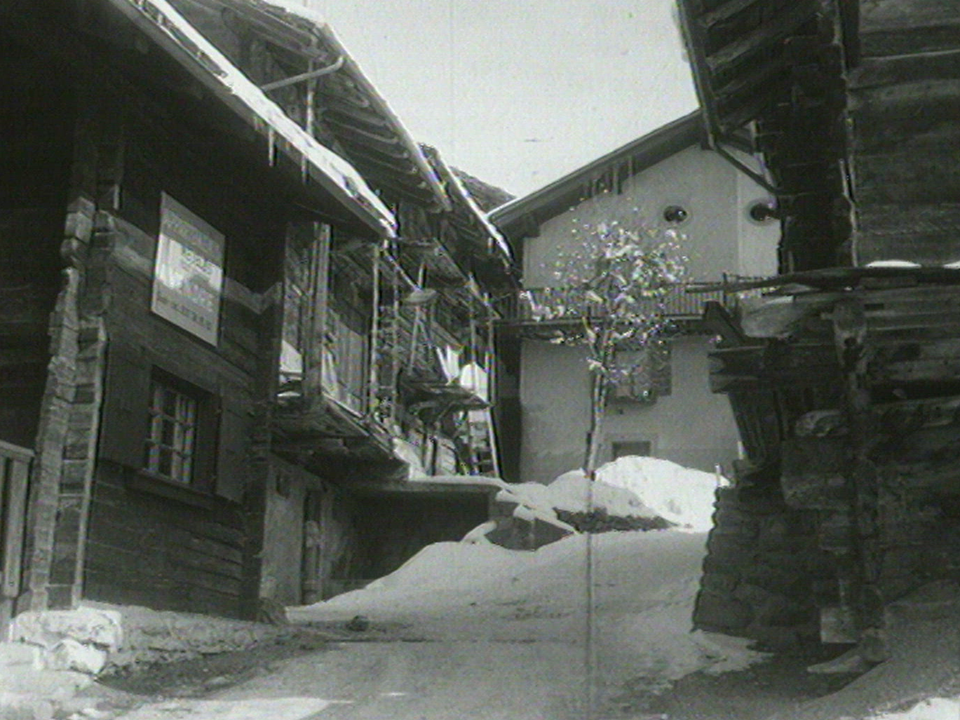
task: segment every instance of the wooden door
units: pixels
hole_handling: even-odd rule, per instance
[[[304,504],[304,527],[303,538],[301,602],[306,605],[323,600],[322,545],[323,500],[321,491],[311,490],[307,492]]]
[[[21,592],[25,530],[26,526],[29,473],[33,455],[32,451],[0,441],[0,630],[5,630],[6,625],[16,611],[16,602]]]

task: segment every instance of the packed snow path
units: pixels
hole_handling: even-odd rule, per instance
[[[746,650],[744,641],[689,630],[704,548],[707,525],[715,479],[662,462],[632,458],[607,466],[606,489],[596,495],[609,512],[647,512],[672,519],[681,529],[571,536],[533,552],[511,551],[489,544],[479,531],[461,542],[428,546],[395,573],[362,589],[317,605],[289,610],[290,619],[325,629],[341,640],[317,652],[282,661],[251,681],[204,695],[203,700],[179,699],[145,705],[121,716],[125,720],[462,720],[644,720],[661,717],[665,709],[672,720],[741,720],[774,717],[778,720],[946,720],[960,717],[960,584],[942,583],[924,587],[887,610],[894,657],[844,688],[826,681],[808,691],[783,692],[782,683],[807,678],[802,659],[747,667],[764,656]],[[559,506],[579,509],[582,480],[567,473],[554,487],[510,486],[509,491],[540,512]],[[587,654],[586,543],[591,542],[594,562],[593,653]],[[593,713],[584,707],[588,661],[595,677]],[[836,673],[857,658],[853,653],[830,663]],[[740,674],[710,677],[716,673],[745,668]]]
[[[289,612],[293,620],[339,628],[359,614],[370,620],[370,627],[329,650],[283,663],[277,672],[221,692],[206,701],[180,701],[144,707],[125,716],[129,720],[190,717],[239,720],[254,716],[298,720],[303,718],[421,720],[501,720],[571,720],[584,718],[587,622],[584,585],[586,536],[574,536],[532,552],[511,551],[484,543],[442,543],[428,547],[397,572],[363,590]],[[690,611],[704,550],[704,534],[669,531],[608,533],[593,538],[595,566],[595,669],[597,705],[615,707],[623,688],[659,690],[673,680],[699,668],[739,666],[758,656],[734,641],[690,632]]]

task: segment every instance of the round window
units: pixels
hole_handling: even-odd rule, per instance
[[[663,210],[662,216],[665,221],[672,224],[680,224],[686,221],[689,217],[689,213],[684,207],[677,205],[670,205]]]
[[[749,206],[748,211],[748,216],[755,222],[764,224],[777,219],[778,213],[775,201],[767,199],[765,200],[756,201]]]

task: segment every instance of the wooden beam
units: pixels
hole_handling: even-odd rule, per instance
[[[730,69],[734,65],[754,53],[789,37],[815,18],[815,7],[804,0],[797,0],[799,2],[787,4],[772,18],[715,53],[707,55],[707,64],[711,73],[715,75]]]
[[[727,0],[727,1],[717,5],[714,9],[706,12],[698,18],[698,24],[706,30],[714,26],[731,18],[741,12],[763,2],[764,5],[769,5],[768,0]]]

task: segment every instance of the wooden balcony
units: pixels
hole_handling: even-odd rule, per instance
[[[591,318],[596,314],[596,306],[588,301],[583,290],[577,288],[550,287],[546,288],[527,288],[522,291],[516,310],[515,319],[509,323],[529,328],[555,329]],[[735,302],[735,295],[722,289],[723,283],[692,282],[672,284],[663,297],[649,299],[649,314],[659,315],[672,322],[687,322],[698,321],[702,316],[707,303],[713,301],[727,305]]]

